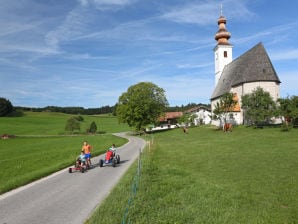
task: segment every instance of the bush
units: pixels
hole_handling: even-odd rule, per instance
[[[65,130],[68,131],[73,132],[75,130],[79,130],[80,132],[80,121],[77,120],[76,117],[70,117],[67,121],[65,126]]]
[[[0,117],[6,116],[11,113],[13,112],[13,107],[10,101],[4,98],[0,98]]]
[[[88,130],[89,133],[95,134],[97,130],[97,127],[95,122],[93,121],[91,124],[89,129]]]

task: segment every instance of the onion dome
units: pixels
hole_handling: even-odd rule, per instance
[[[215,35],[215,40],[216,40],[218,45],[230,45],[230,43],[228,41],[231,36],[230,32],[228,32],[225,26],[226,22],[227,21],[225,17],[221,15],[218,19],[218,24],[219,28],[216,34]]]

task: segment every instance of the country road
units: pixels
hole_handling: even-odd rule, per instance
[[[111,190],[117,183],[130,166],[136,159],[139,155],[139,151],[145,147],[145,140],[136,137],[126,136],[129,140],[129,143],[116,149],[121,158],[120,164],[114,168],[111,166],[101,168],[97,166],[84,173],[77,172],[73,173],[68,173],[68,169],[62,170],[50,176],[25,186],[4,194],[0,196],[0,224],[69,224],[82,224],[92,212],[94,208],[106,198]],[[93,164],[98,164],[98,159],[105,157],[102,155],[91,159]],[[125,134],[118,134],[123,138]]]

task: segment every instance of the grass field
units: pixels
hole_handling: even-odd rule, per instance
[[[190,128],[189,134],[183,134],[181,130],[175,130],[167,132],[154,134],[154,143],[150,151],[146,150],[142,156],[142,170],[138,190],[128,213],[128,218],[125,223],[175,223],[179,224],[216,223],[221,224],[258,223],[273,223],[294,224],[298,221],[298,130],[294,129],[289,132],[282,132],[277,128],[254,129],[242,127],[235,128],[232,133],[224,133],[209,127]],[[121,182],[87,222],[88,223],[121,223],[128,202],[132,192],[132,181],[136,174],[136,163],[121,181]]]
[[[58,135],[67,134],[65,131],[65,126],[67,119],[74,115],[67,114],[48,112],[27,112],[21,117],[0,117],[0,135],[4,134],[19,135]],[[83,115],[84,120],[81,124],[81,129],[80,133],[85,134],[87,129],[90,125],[93,120],[97,126],[97,131],[101,133],[115,133],[130,130],[126,124],[119,124],[117,118],[118,117],[106,115],[91,116]]]
[[[84,116],[83,128],[88,126],[94,120],[99,127],[99,131],[106,134],[92,135],[87,135],[82,133],[78,135],[64,135],[64,128],[67,118],[72,116],[58,113],[32,113],[28,112],[24,117],[16,117],[0,118],[0,134],[6,133],[17,137],[4,140],[0,139],[0,194],[52,173],[73,164],[80,152],[83,140],[87,140],[93,147],[92,156],[98,155],[106,151],[109,146],[113,143],[117,146],[125,144],[127,140],[112,135],[112,133],[130,130],[126,125],[118,124],[117,118],[109,116]]]

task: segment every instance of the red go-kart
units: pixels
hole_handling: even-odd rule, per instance
[[[83,163],[78,159],[75,164],[74,167],[70,167],[68,171],[70,172],[68,173],[76,172],[74,171],[79,171],[83,173],[86,171],[86,165],[84,161]]]
[[[99,166],[101,167],[111,165],[114,167],[115,167],[117,166],[115,165],[120,163],[120,155],[116,154],[112,150],[108,150],[105,156],[105,160],[101,159],[99,161]]]

